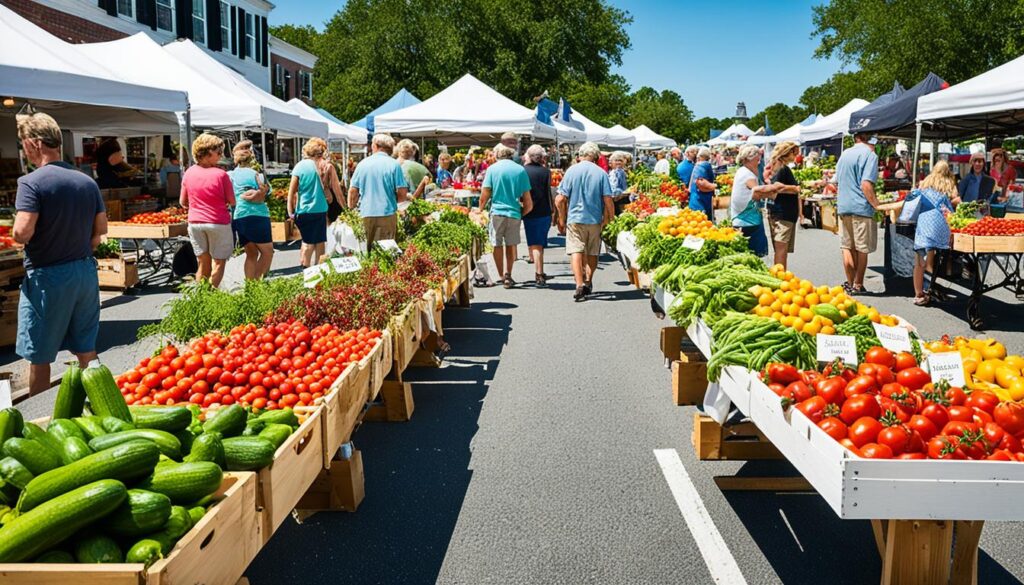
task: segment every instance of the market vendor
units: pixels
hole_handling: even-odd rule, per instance
[[[390,157],[395,145],[394,140],[390,135],[380,133],[374,135],[371,143],[372,155],[362,160],[357,166],[352,178],[348,198],[349,208],[358,209],[363,222],[366,239],[367,250],[371,250],[374,242],[381,240],[395,239],[398,230],[397,203],[409,199],[409,188],[399,163]]]
[[[13,239],[24,245],[26,276],[22,283],[18,311],[16,353],[30,363],[29,394],[37,394],[49,388],[51,364],[60,350],[68,350],[75,354],[82,368],[97,357],[96,348],[100,311],[97,265],[92,253],[107,230],[107,219],[102,198],[96,183],[86,175],[62,161],[61,130],[53,118],[43,112],[17,116],[17,130],[27,158],[37,169],[19,180],[15,206],[17,213],[13,230]]]
[[[608,172],[609,180],[612,190],[612,196],[616,215],[620,214],[629,200],[630,194],[625,168],[628,164],[629,154],[623,151],[615,151],[609,158],[611,167]]]
[[[441,152],[438,157],[438,161],[436,178],[436,182],[439,188],[444,189],[448,189],[452,187],[453,183],[453,176],[449,169],[452,161],[451,155],[446,152]]]
[[[126,187],[125,178],[132,174],[133,170],[125,161],[121,146],[116,138],[109,138],[101,141],[95,152],[97,183],[101,189],[117,188]]]
[[[970,169],[967,175],[962,178],[957,187],[959,198],[954,203],[978,201],[986,201],[990,199],[997,182],[985,172],[985,154],[981,152],[976,152],[971,155],[969,163]]]
[[[396,158],[401,166],[406,183],[413,192],[411,196],[413,199],[422,197],[427,186],[433,180],[426,166],[416,161],[418,147],[412,140],[404,139],[397,144],[395,150]]]
[[[996,148],[991,151],[990,175],[996,182],[996,186],[1001,190],[1000,201],[1005,200],[1007,193],[1007,187],[1016,181],[1016,171],[1013,166],[1009,164],[1009,160],[1006,151],[1001,148]]]
[[[689,197],[688,208],[703,212],[714,223],[713,198],[716,188],[714,174],[711,164],[711,151],[706,147],[701,147],[697,153],[697,163],[692,172],[689,187]]]

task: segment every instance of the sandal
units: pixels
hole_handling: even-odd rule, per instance
[[[535,277],[535,281],[537,286],[546,286],[546,278],[544,274],[542,273],[538,273]]]
[[[586,290],[584,286],[580,286],[575,289],[574,298],[573,296],[575,302],[581,302],[586,300],[586,294],[587,296]]]
[[[585,282],[583,286],[586,295],[588,295],[592,293],[592,282]]]
[[[510,274],[505,274],[503,281],[503,285],[505,289],[511,289],[516,283],[512,278]]]
[[[918,296],[913,299],[913,303],[918,306],[928,306],[930,302],[930,298],[926,295]]]

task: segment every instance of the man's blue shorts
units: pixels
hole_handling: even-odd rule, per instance
[[[16,353],[33,364],[48,364],[53,362],[60,350],[68,350],[77,354],[95,351],[98,333],[100,310],[97,262],[92,257],[60,264],[29,269],[22,284],[18,312],[18,330],[16,346]]]

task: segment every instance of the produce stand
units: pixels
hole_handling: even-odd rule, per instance
[[[276,450],[273,462],[268,466],[258,470],[258,486],[257,503],[261,511],[261,534],[264,545],[297,505],[324,467],[324,408],[319,407],[307,412],[297,412],[301,426]]]
[[[953,240],[953,250],[961,254],[972,272],[971,292],[967,306],[967,318],[972,330],[984,329],[984,320],[981,315],[981,299],[988,292],[1001,288],[1009,290],[1019,298],[1024,295],[1024,280],[1021,276],[1021,263],[1024,256],[1024,236],[974,236],[955,232]],[[986,284],[988,270],[992,265],[996,266],[1002,274],[1001,280],[993,284]]]
[[[187,236],[188,230],[187,223],[183,222],[175,224],[133,224],[121,222],[109,222],[106,237],[124,240],[130,240],[135,248],[138,260],[138,267],[148,269],[144,276],[140,278],[140,284],[146,285],[155,284],[156,276],[164,269],[170,270],[171,260],[181,245],[183,237]],[[156,246],[155,250],[147,252],[142,245],[144,240],[151,240]],[[174,275],[168,275],[167,280],[172,280]]]

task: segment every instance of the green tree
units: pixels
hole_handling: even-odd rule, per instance
[[[753,115],[748,125],[754,129],[764,124],[766,117],[771,130],[775,133],[780,132],[795,124],[800,122],[808,116],[809,112],[807,108],[796,105],[789,105],[781,103],[775,103],[767,107],[763,110]]]
[[[681,96],[676,92],[669,90],[658,91],[649,87],[641,87],[629,97],[629,109],[624,125],[633,128],[642,124],[661,134],[678,142],[685,141],[689,124],[692,120],[692,112],[685,104]]]
[[[582,81],[572,81],[561,94],[568,99],[573,109],[582,113],[596,123],[606,127],[624,123],[630,104],[630,87],[624,78],[619,75],[610,75],[607,80],[600,83],[593,83]]]
[[[269,29],[270,34],[284,41],[309,52],[315,52],[320,33],[312,25],[287,25],[271,26]]]
[[[730,119],[720,119],[712,117],[703,117],[694,120],[690,123],[687,126],[683,142],[690,143],[697,143],[709,141],[711,130],[724,130],[734,122]]]

